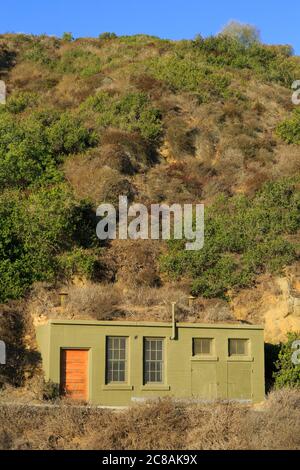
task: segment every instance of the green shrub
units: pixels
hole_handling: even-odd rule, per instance
[[[199,97],[199,101],[203,102],[223,97],[230,83],[230,78],[229,74],[223,71],[221,72],[203,64],[203,61],[198,60],[193,55],[190,57],[182,53],[178,53],[170,56],[165,56],[152,59],[147,63],[147,72],[152,75],[157,79],[164,81],[175,91],[187,91],[196,93]]]
[[[59,269],[63,278],[67,279],[71,279],[74,275],[78,275],[87,279],[94,279],[98,277],[100,266],[96,252],[92,252],[81,248],[74,248],[72,251],[64,253],[58,256]]]
[[[160,111],[152,106],[150,101],[146,94],[142,93],[127,93],[126,95],[119,97],[112,96],[108,93],[103,91],[92,97],[88,98],[82,107],[82,110],[93,110],[97,115],[97,121],[100,126],[107,127],[116,127],[126,131],[132,132],[137,131],[146,139],[154,143],[158,141],[162,133],[162,117]]]
[[[17,119],[6,113],[0,113],[0,131],[1,135],[0,148],[0,186],[5,187],[25,187],[34,183],[49,181],[61,181],[61,176],[58,165],[67,154],[81,151],[95,143],[95,137],[93,133],[84,127],[78,119],[68,114],[62,114],[45,111],[41,113],[36,113],[28,117]]]
[[[36,104],[38,100],[38,96],[36,93],[26,92],[19,92],[10,96],[7,102],[6,109],[10,112],[14,114],[17,114],[23,112],[27,107],[31,107],[35,105]]]
[[[78,119],[67,113],[61,115],[57,121],[53,123],[53,125],[46,129],[46,137],[52,153],[60,155],[66,155],[72,153],[78,153],[95,144],[97,140],[95,134],[93,133],[83,126],[79,119]]]
[[[289,144],[300,144],[300,111],[299,109],[295,109],[291,118],[284,121],[277,127],[277,132],[280,137]]]
[[[108,39],[113,39],[117,38],[117,35],[115,33],[111,32],[104,32],[100,34],[99,35],[99,39],[110,40]]]
[[[274,372],[276,372],[276,363],[278,360],[278,356],[280,349],[280,344],[277,344],[265,343],[264,347],[265,371],[265,383],[266,393],[270,392],[274,386],[275,380],[274,376]]]
[[[101,71],[101,59],[95,54],[89,51],[82,48],[74,47],[67,50],[60,58],[60,60],[56,62],[56,68],[60,73],[67,74],[79,74],[79,76],[83,78],[87,78]]]
[[[262,190],[251,199],[244,196],[236,196],[232,198],[223,196],[213,205],[206,210],[205,221],[205,237],[203,249],[196,251],[186,251],[182,241],[172,240],[168,243],[169,251],[161,260],[162,269],[169,273],[169,277],[189,277],[193,279],[191,289],[194,294],[206,297],[226,297],[228,290],[248,286],[254,282],[256,275],[266,271],[278,273],[286,265],[294,261],[297,257],[295,246],[284,237],[288,234],[296,232],[300,227],[300,198],[299,183],[287,179],[273,183],[267,183]]]
[[[291,348],[294,341],[300,339],[300,332],[289,332],[287,335],[287,342],[282,344],[279,352],[278,359],[275,364],[277,371],[273,375],[275,379],[275,388],[291,387],[295,387],[300,388],[300,364],[296,365],[292,363],[292,355],[295,350]]]
[[[24,59],[45,66],[50,69],[54,67],[56,62],[56,57],[53,53],[53,49],[41,41],[35,41],[31,47],[24,51]]]
[[[194,62],[197,66],[213,66],[217,69],[222,69],[230,67],[231,71],[238,69],[252,70],[256,76],[268,81],[275,81],[289,87],[293,80],[297,79],[299,72],[299,66],[293,61],[289,59],[292,54],[292,48],[289,46],[281,46],[275,47],[262,44],[256,41],[245,42],[229,35],[219,35],[217,36],[211,36],[204,39],[198,38],[191,42],[187,41],[176,44],[175,50],[180,50],[183,56]]]
[[[73,195],[65,185],[44,188],[27,195],[20,191],[5,191],[0,196],[0,301],[5,301],[10,298],[18,298],[23,295],[34,281],[52,281],[61,275],[62,267],[59,257],[60,254],[78,248],[87,246],[93,243],[93,237],[96,239],[93,223],[86,224],[86,205],[77,203],[73,199]],[[77,253],[77,260],[79,264],[80,249]],[[81,258],[81,265],[87,267],[88,261],[85,266]]]
[[[64,32],[62,36],[62,40],[66,42],[72,42],[74,40],[73,36],[71,32]]]

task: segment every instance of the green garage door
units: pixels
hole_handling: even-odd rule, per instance
[[[252,399],[252,363],[242,362],[229,362],[227,365],[227,381],[228,399]]]
[[[217,377],[216,364],[214,363],[194,362],[196,363],[192,363],[192,395],[194,398],[207,399],[217,399]]]

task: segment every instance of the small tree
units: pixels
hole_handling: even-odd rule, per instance
[[[292,347],[295,340],[300,340],[300,333],[290,332],[286,335],[288,339],[286,343],[281,344],[280,353],[279,351],[278,359],[275,364],[277,371],[278,372],[274,372],[273,376],[275,379],[275,388],[281,388],[286,386],[291,387],[300,387],[300,364],[294,364],[292,360],[292,356],[296,349]]]
[[[220,34],[220,35],[229,37],[230,38],[235,39],[247,47],[251,46],[252,44],[260,42],[260,32],[254,25],[245,24],[235,21],[231,21],[224,27]]]
[[[64,32],[62,36],[62,40],[66,42],[71,42],[75,39],[74,38],[71,32]]]
[[[113,39],[117,38],[117,35],[113,32],[104,32],[100,34],[99,35],[99,39],[103,39],[105,40],[109,39]]]

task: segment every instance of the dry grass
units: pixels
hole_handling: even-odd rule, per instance
[[[208,404],[183,404],[170,399],[164,399],[133,406],[125,410],[117,412],[89,407],[73,407],[63,402],[56,407],[34,407],[26,405],[0,405],[0,449],[108,449],[112,450],[163,449],[234,449],[300,449],[300,392],[295,390],[281,390],[270,394],[264,406],[259,409],[239,404],[219,402]]]
[[[136,289],[142,286],[154,287],[160,285],[159,267],[158,258],[161,248],[161,244],[155,240],[146,240],[140,239],[134,240],[128,239],[126,240],[115,240],[111,243],[111,247],[107,252],[104,261],[108,266],[115,266],[116,272],[116,280],[123,286]]]
[[[128,252],[124,250],[125,260],[119,267],[118,276],[118,282],[112,283],[98,283],[74,278],[74,283],[63,286],[53,286],[43,283],[36,283],[27,304],[28,310],[37,323],[45,321],[46,319],[59,317],[68,318],[110,320],[121,318],[125,320],[150,321],[170,321],[171,315],[171,303],[176,302],[176,321],[201,322],[208,323],[236,321],[227,302],[221,300],[196,298],[189,306],[189,288],[187,283],[169,283],[159,286],[155,286],[157,278],[157,272],[152,262],[139,264],[141,253],[137,252],[137,259],[132,253],[132,258],[126,263]],[[59,293],[61,290],[68,294],[61,307]],[[153,252],[149,248],[149,256],[153,256]],[[124,272],[120,266],[124,266]]]
[[[65,176],[79,198],[91,200],[96,206],[104,202],[109,202],[117,205],[119,201],[119,195],[127,195],[129,200],[132,200],[135,191],[130,181],[123,176],[116,168],[109,167],[105,162],[105,155],[102,155],[99,149],[95,149],[86,155],[80,155],[67,159],[64,165]],[[125,164],[123,159],[123,163],[118,160],[118,155],[115,155],[114,163]],[[111,161],[110,166],[113,166]]]
[[[69,286],[67,290],[68,296],[66,307],[67,312],[76,317],[84,318],[85,317],[94,318],[98,320],[110,320],[118,316],[122,315],[119,306],[121,302],[121,296],[117,287],[110,284],[96,284],[88,281],[85,285],[79,287],[74,285]]]

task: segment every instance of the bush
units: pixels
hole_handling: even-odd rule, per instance
[[[62,36],[62,40],[66,42],[72,42],[74,40],[73,36],[71,32],[64,32]]]
[[[113,39],[117,38],[117,35],[115,33],[111,32],[104,32],[100,34],[99,35],[99,39],[106,40]]]
[[[262,44],[257,41],[256,32],[252,35],[251,25],[250,30],[244,35],[243,27],[235,34],[231,35],[225,34],[220,34],[216,36],[211,36],[204,39],[197,39],[192,42],[192,47],[187,43],[180,47],[186,51],[193,59],[195,63],[203,63],[204,60],[207,65],[212,65],[218,68],[230,67],[232,70],[239,69],[251,70],[258,77],[267,81],[275,81],[289,87],[293,80],[297,79],[298,71],[298,67],[290,58],[292,51],[290,46],[274,47]]]
[[[63,167],[67,178],[78,198],[88,200],[92,202],[94,206],[98,206],[101,202],[107,202],[118,205],[119,201],[119,195],[126,195],[131,202],[136,192],[135,188],[127,178],[120,174],[118,170],[111,168],[112,165],[108,166],[103,164],[101,160],[101,154],[97,159],[97,156],[93,157],[85,156],[79,156],[74,158],[68,159]]]
[[[57,259],[61,276],[65,279],[71,279],[75,275],[82,277],[86,279],[96,279],[101,276],[101,266],[99,262],[97,254],[93,251],[87,250],[80,248],[75,248],[71,251],[58,255]]]
[[[157,154],[151,143],[147,142],[138,132],[133,132],[131,133],[122,131],[115,129],[106,129],[101,135],[101,145],[104,154],[105,152],[105,146],[110,145],[117,145],[123,149],[123,150],[129,158],[132,165],[136,171],[146,171],[148,167],[154,163],[157,163]]]
[[[206,102],[212,99],[219,99],[225,96],[228,87],[230,83],[230,79],[229,74],[223,72],[221,73],[214,69],[204,65],[199,61],[195,60],[195,57],[190,57],[183,54],[175,54],[173,55],[152,59],[147,63],[148,73],[152,75],[157,79],[164,81],[175,91],[187,91],[196,93],[198,97],[199,102]]]
[[[300,111],[299,109],[295,109],[291,118],[284,121],[277,127],[277,134],[285,141],[289,144],[300,144]]]
[[[53,153],[59,155],[63,155],[80,152],[96,143],[96,135],[82,125],[79,119],[75,118],[68,113],[65,113],[60,116],[46,131],[47,140]]]
[[[273,183],[267,183],[252,199],[245,196],[236,196],[232,198],[222,197],[206,210],[204,248],[198,251],[185,251],[183,241],[174,240],[169,242],[169,251],[161,260],[162,269],[167,271],[171,277],[184,277],[188,276],[193,279],[192,290],[194,294],[206,297],[226,297],[228,289],[235,289],[251,285],[255,280],[256,275],[266,271],[278,273],[286,265],[295,260],[297,256],[295,246],[286,239],[285,235],[296,232],[300,226],[299,208],[300,200],[299,185],[298,181],[284,180]]]
[[[277,344],[265,343],[264,349],[265,353],[264,355],[265,363],[265,387],[267,394],[274,386],[275,379],[274,375],[274,372],[276,372],[276,364],[278,360],[278,356],[280,349],[280,344]]]
[[[42,388],[42,396],[43,400],[50,401],[56,401],[60,396],[60,394],[59,385],[49,380],[50,381],[45,381]]]
[[[10,96],[7,102],[6,109],[10,112],[14,114],[17,114],[23,112],[26,108],[34,106],[37,102],[38,100],[38,96],[36,93],[28,92],[19,92]]]
[[[299,391],[287,389],[271,393],[261,411],[240,404],[216,402],[209,404],[186,404],[167,398],[134,405],[125,410],[105,410],[94,407],[79,407],[69,406],[63,401],[56,407],[35,407],[28,405],[11,406],[3,404],[0,408],[0,449],[46,449],[50,450],[67,449],[122,450],[155,450],[159,449],[176,450],[230,450],[244,449],[253,450],[300,449],[300,434]]]
[[[222,36],[226,36],[234,39],[241,43],[244,46],[248,47],[251,45],[260,41],[260,33],[258,29],[254,26],[240,23],[235,21],[231,21],[230,23],[223,28],[220,34]]]
[[[278,388],[289,387],[293,387],[300,388],[300,364],[296,365],[292,363],[292,354],[295,350],[292,347],[293,342],[300,339],[300,333],[295,333],[289,332],[287,335],[287,342],[282,344],[278,355],[278,359],[275,364],[277,371],[273,375],[275,379],[275,387]]]
[[[130,154],[122,145],[118,144],[107,144],[102,146],[101,151],[101,160],[104,165],[116,170],[123,174],[127,175],[131,175],[135,173],[136,168],[133,164],[130,158]]]
[[[24,59],[46,67],[52,70],[55,65],[56,60],[55,51],[56,47],[50,47],[46,44],[41,41],[36,41],[31,44],[31,46],[25,50],[24,55]]]
[[[146,94],[142,93],[128,93],[120,98],[112,97],[109,93],[102,91],[96,95],[87,99],[81,108],[84,110],[93,110],[97,115],[97,122],[102,127],[116,127],[129,132],[139,132],[147,140],[156,144],[162,133],[162,119],[160,111],[152,106],[150,101]]]
[[[7,113],[0,113],[0,131],[1,135],[0,150],[0,184],[4,187],[25,187],[31,184],[62,180],[58,166],[64,156],[72,152],[78,152],[95,144],[95,137],[93,133],[82,125],[80,121],[68,114],[60,114],[44,111],[19,120]]]
[[[63,74],[78,74],[82,78],[87,78],[92,76],[101,72],[101,59],[94,53],[88,50],[76,47],[68,49],[61,55],[60,59],[56,61],[55,66],[55,70]]]
[[[0,197],[0,298],[2,302],[10,298],[16,299],[24,294],[34,281],[49,281],[57,278],[61,274],[58,255],[77,246],[87,245],[91,242],[92,237],[96,238],[94,227],[86,222],[86,206],[75,203],[71,193],[64,185],[43,189],[27,196],[17,191],[6,191]]]

